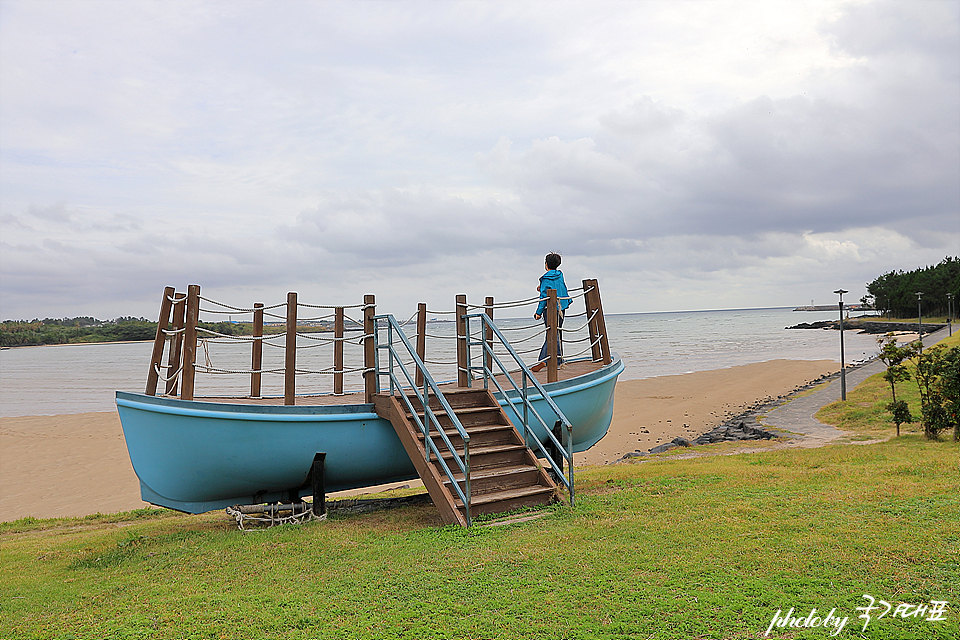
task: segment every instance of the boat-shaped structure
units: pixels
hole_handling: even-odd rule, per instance
[[[472,514],[496,512],[557,499],[563,486],[573,502],[573,453],[587,450],[605,435],[612,420],[615,384],[625,365],[608,348],[596,281],[584,281],[586,350],[563,361],[558,353],[569,340],[553,321],[544,329],[548,355],[533,372],[493,320],[492,298],[477,313],[458,295],[456,312],[456,380],[441,384],[433,379],[425,352],[427,309],[421,304],[414,339],[392,315],[376,315],[373,295],[364,298],[362,322],[355,321],[361,340],[344,329],[344,307],[337,307],[332,325],[333,368],[308,372],[296,360],[299,327],[296,294],[288,294],[284,341],[284,364],[276,373],[284,374],[284,396],[265,397],[260,394],[260,375],[271,371],[262,364],[264,305],[253,306],[253,335],[247,338],[253,346],[250,371],[226,371],[197,361],[200,302],[199,287],[193,284],[185,295],[166,289],[145,394],[117,391],[116,401],[128,450],[145,501],[192,514],[226,507],[298,501],[312,489],[316,497],[318,473],[324,493],[373,486],[421,477],[447,521],[470,525]],[[250,374],[250,393],[242,397],[199,397],[194,394],[196,372]],[[364,391],[343,393],[343,347],[348,342],[363,346],[363,365],[353,369],[363,379]],[[297,374],[332,373],[333,393],[296,394]],[[552,317],[558,303],[551,290],[545,316]],[[159,381],[165,381],[165,393],[157,395]],[[232,338],[206,329],[216,339]],[[161,363],[169,344],[167,365]]]
[[[316,404],[289,406],[216,401],[184,400],[117,391],[117,405],[132,464],[140,481],[142,498],[147,502],[189,513],[199,513],[234,505],[279,502],[303,485],[317,451],[326,453],[325,484],[329,492],[414,479],[418,474],[390,422],[377,414],[372,403]],[[583,452],[595,444],[607,433],[612,417],[615,384],[624,364],[615,356],[611,363],[594,368],[589,362],[569,362],[565,369],[583,373],[542,385],[572,424],[573,452]],[[533,394],[533,406],[552,423],[555,418],[541,395]],[[514,416],[500,392],[496,399]],[[517,406],[516,392],[507,392]]]

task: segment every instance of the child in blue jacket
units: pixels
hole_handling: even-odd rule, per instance
[[[565,311],[571,303],[562,273],[558,268],[561,263],[561,256],[556,253],[550,253],[545,258],[545,266],[546,272],[541,276],[538,291],[541,298],[534,318],[538,320],[542,318],[546,327],[548,322],[547,318],[543,317],[546,305],[547,292],[550,288],[556,290],[558,299],[558,327],[562,327]],[[546,365],[548,345],[546,338],[539,354],[539,362],[532,367],[532,371],[541,371]],[[562,363],[562,342],[558,331],[558,363]]]

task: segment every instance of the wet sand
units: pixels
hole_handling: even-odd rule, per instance
[[[140,500],[138,481],[130,463],[116,412],[0,418],[0,521],[10,521],[29,516],[40,518],[65,517],[130,510],[150,506]],[[695,437],[758,402],[790,393],[797,387],[839,369],[839,364],[830,360],[813,361],[778,360],[718,370],[617,382],[614,418],[608,435],[590,450],[576,456],[577,465],[597,465],[613,462],[629,451],[645,450],[679,436]]]

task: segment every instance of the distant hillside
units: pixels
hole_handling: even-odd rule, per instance
[[[7,321],[0,323],[0,347],[11,347],[68,344],[154,340],[158,323],[143,318],[125,317],[104,321],[89,317],[55,319]],[[229,322],[211,323],[201,322],[198,326],[224,335],[252,335],[251,323],[233,323]],[[331,330],[323,326],[298,326],[298,332],[318,332]],[[264,333],[268,335],[282,333],[286,330],[283,325],[264,327]]]

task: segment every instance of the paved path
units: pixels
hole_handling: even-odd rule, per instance
[[[771,410],[759,419],[761,424],[796,434],[802,434],[802,439],[797,444],[804,447],[817,447],[845,435],[845,433],[816,419],[814,415],[824,406],[840,399],[841,383],[839,377],[807,395],[795,398]],[[885,371],[885,366],[878,358],[863,365],[846,369],[846,384],[848,392],[872,375]],[[948,330],[944,328],[924,336],[924,346],[931,346],[948,336]]]

